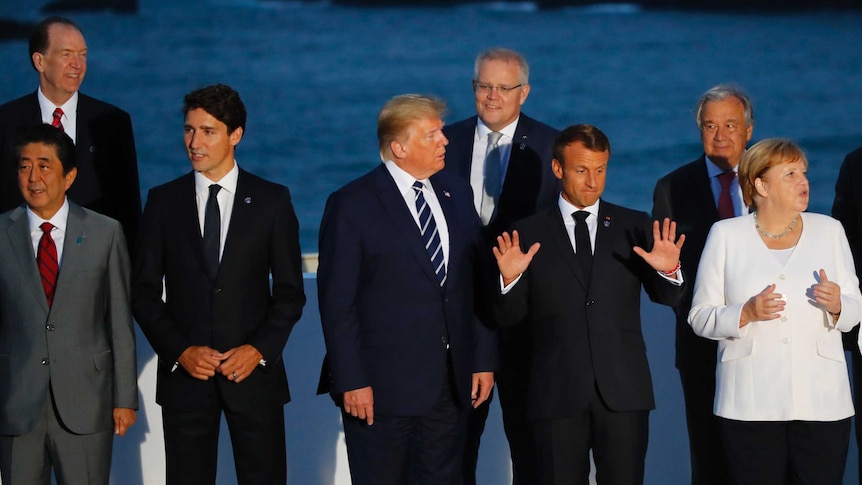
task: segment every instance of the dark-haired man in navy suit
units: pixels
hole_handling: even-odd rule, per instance
[[[653,301],[674,305],[682,294],[679,254],[685,238],[676,239],[675,224],[666,218],[661,225],[646,214],[602,201],[611,146],[605,134],[591,125],[575,125],[561,131],[555,142],[553,168],[563,187],[557,205],[517,222],[511,234],[503,232],[494,251],[503,285],[495,307],[495,319],[501,326],[526,325],[530,332],[532,364],[528,381],[528,412],[534,431],[539,474],[536,485],[565,485],[589,482],[591,449],[599,483],[642,485],[648,440],[648,412],[655,407],[650,373],[640,321],[641,288],[645,289]]]
[[[454,172],[470,182],[474,195],[474,206],[482,221],[486,247],[490,249],[501,232],[509,229],[513,222],[552,205],[559,192],[559,184],[551,169],[553,141],[557,130],[522,113],[521,108],[530,92],[528,63],[520,53],[505,48],[493,48],[482,52],[476,57],[473,86],[477,115],[444,127],[444,133],[449,141],[446,156],[446,170]],[[526,415],[526,381],[529,367],[527,333],[523,327],[499,330],[500,346],[500,367],[497,377],[504,428],[510,449],[514,485],[536,484],[534,446]],[[489,411],[489,401],[470,413],[462,467],[462,485],[474,485],[480,440]]]
[[[305,302],[297,221],[288,188],[262,179],[240,168],[234,158],[235,148],[245,134],[246,110],[237,92],[222,83],[190,92],[184,99],[184,138],[193,171],[150,191],[144,213],[132,277],[132,303],[134,315],[158,357],[156,400],[162,407],[168,484],[215,484],[220,420],[223,413],[230,432],[238,484],[285,484],[286,480],[286,451],[283,407],[290,399],[282,353],[291,330],[300,317]]]
[[[122,225],[129,247],[133,248],[141,212],[141,201],[134,139],[129,114],[114,106],[80,93],[79,89],[87,70],[87,48],[81,29],[70,20],[60,17],[50,17],[36,25],[29,41],[30,60],[39,77],[39,88],[34,92],[0,105],[0,212],[16,207],[23,201],[17,187],[16,162],[12,148],[17,133],[29,127],[47,123],[62,129],[75,142],[78,173],[76,181],[68,191],[69,198],[80,205],[118,220]]]
[[[487,253],[481,252],[480,224],[472,204],[470,188],[460,177],[442,171],[447,141],[442,132],[443,101],[421,95],[401,95],[389,100],[378,115],[378,136],[383,164],[333,193],[328,200],[321,225],[318,282],[320,311],[329,364],[329,392],[341,407],[353,485],[400,485],[408,483],[451,485],[458,475],[466,413],[486,400],[493,385],[496,341],[493,334],[476,319],[475,267]]]

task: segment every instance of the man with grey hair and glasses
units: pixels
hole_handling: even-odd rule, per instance
[[[474,194],[474,206],[482,221],[485,244],[489,252],[495,244],[497,235],[510,229],[512,223],[554,204],[559,190],[559,183],[551,169],[552,149],[557,130],[522,113],[521,108],[530,93],[529,66],[520,53],[504,48],[491,48],[477,55],[472,85],[477,115],[444,127],[443,131],[449,140],[445,170],[453,171],[470,183]],[[500,331],[500,366],[497,377],[504,427],[510,448],[513,467],[513,481],[515,485],[536,483],[535,447],[526,414],[529,341],[524,325]],[[490,408],[487,403],[470,413],[462,470],[463,485],[474,485],[479,443]]]
[[[699,260],[712,224],[718,220],[741,215],[747,212],[736,175],[737,167],[752,136],[754,120],[752,104],[748,96],[738,87],[731,85],[718,85],[705,92],[698,101],[695,119],[699,129],[704,153],[696,160],[680,167],[660,179],[655,186],[652,217],[659,220],[669,218],[677,222],[677,233],[686,235],[686,243],[681,251],[681,263],[690,279],[696,277]],[[674,309],[676,317],[676,366],[680,374],[685,403],[687,427],[689,436],[692,485],[729,483],[727,461],[721,442],[717,419],[713,414],[717,342],[696,336],[686,321],[692,300],[692,289],[696,286],[693,282],[686,287],[682,300]]]

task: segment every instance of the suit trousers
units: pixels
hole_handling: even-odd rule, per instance
[[[457,405],[451,377],[446,380],[438,400],[426,415],[405,417],[374,414],[374,425],[368,425],[365,420],[358,419],[342,411],[342,417],[352,481],[352,485],[449,485],[456,483],[460,470],[466,423],[468,411]]]
[[[644,465],[648,442],[649,411],[614,412],[608,408],[594,384],[588,407],[575,416],[560,418],[537,420],[533,422],[535,436],[539,479],[536,485],[588,485],[590,470],[590,449],[596,466],[596,481],[600,484],[627,485],[643,485]]]
[[[512,485],[534,485],[537,480],[537,468],[533,430],[527,415],[530,352],[529,347],[530,329],[525,324],[513,328],[497,329],[500,340],[500,369],[495,375],[496,387],[502,414],[503,426],[509,447],[512,464]],[[476,470],[481,436],[483,432],[494,393],[493,389],[490,398],[479,407],[469,412],[466,441],[464,452],[460,485],[477,485]]]
[[[715,364],[709,369],[679,369],[685,403],[686,419],[689,441],[692,485],[727,485],[730,481],[727,460],[725,452],[721,442],[719,428],[719,418],[713,414],[713,408],[715,393]]]
[[[3,485],[49,485],[51,481],[51,470],[52,466],[58,485],[109,485],[112,450],[113,428],[97,433],[81,435],[72,433],[65,428],[61,421],[51,394],[45,402],[40,418],[28,433],[18,436],[10,436],[0,435],[0,475]]]
[[[286,450],[284,424],[284,407],[279,405],[268,408],[244,412],[234,412],[227,409],[215,408],[190,411],[180,411],[163,407],[162,412],[166,455],[167,485],[213,485],[216,479],[219,434],[222,411],[230,434],[238,485],[274,485],[286,483]]]
[[[740,421],[720,418],[719,423],[723,442],[726,450],[733,482],[738,485],[775,485],[796,484],[841,485],[843,481],[851,429],[851,418],[826,422],[804,421]]]

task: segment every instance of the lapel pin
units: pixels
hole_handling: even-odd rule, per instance
[[[81,245],[86,237],[86,235],[83,231],[81,234],[77,236],[76,240],[76,244],[79,245]]]
[[[525,151],[526,145],[525,143],[521,143],[519,147],[519,149],[523,151],[524,149]]]
[[[252,197],[247,197],[244,199],[244,203],[249,204],[250,204],[252,199],[250,198]]]
[[[605,220],[603,223],[604,226],[606,227],[610,227],[611,223],[611,219],[610,216],[606,216]]]
[[[451,198],[451,196],[449,192],[444,190],[443,193],[445,197],[450,198]]]

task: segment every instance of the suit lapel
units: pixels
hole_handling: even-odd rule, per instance
[[[170,218],[171,221],[176,221],[176,228],[177,234],[185,238],[189,247],[194,248],[194,258],[198,265],[198,270],[210,276],[204,257],[204,251],[199,219],[198,218],[194,176],[194,172],[190,172],[181,179],[177,191],[174,195],[174,203],[170,205],[176,212],[176,218]]]
[[[14,209],[15,212],[10,216],[13,222],[7,229],[7,236],[13,252],[17,257],[25,279],[45,312],[49,311],[36,260],[29,228],[29,220],[25,209],[21,207]]]
[[[76,145],[79,161],[84,160],[92,160],[95,165],[96,156],[94,156],[96,148],[92,137],[93,129],[89,126],[92,121],[92,106],[87,97],[79,93],[76,117]]]
[[[459,125],[458,130],[452,134],[452,143],[447,150],[447,157],[446,162],[451,164],[457,174],[465,180],[469,182],[471,173],[474,140],[478,117],[474,116],[466,123]]]
[[[219,271],[233,254],[243,254],[236,249],[241,243],[241,239],[251,233],[250,229],[255,216],[255,211],[260,209],[255,207],[255,202],[253,187],[249,182],[249,178],[244,170],[239,169],[236,190],[234,197],[230,221],[225,240]]]
[[[687,197],[694,204],[700,207],[704,217],[713,222],[719,220],[718,210],[714,200],[709,175],[706,168],[705,156],[701,156],[697,176],[692,178],[690,184],[686,185],[687,191]]]
[[[55,307],[67,290],[75,284],[76,274],[85,263],[85,259],[90,253],[87,247],[88,226],[86,213],[80,206],[70,201],[63,247],[63,254],[56,286],[54,301]]]
[[[460,240],[467,235],[457,228],[459,217],[456,207],[451,197],[451,193],[448,186],[442,181],[432,176],[432,184],[439,203],[447,223],[449,241],[448,242],[447,281],[446,286],[453,286],[450,282],[451,274],[456,272],[449,271],[449,268],[455,268],[461,263],[460,259],[461,255],[455,248],[462,248],[467,246]],[[438,227],[441,222],[437,221]]]
[[[404,199],[398,191],[397,186],[385,167],[382,163],[376,170],[376,177],[377,193],[383,207],[393,222],[394,227],[400,233],[403,240],[408,242],[408,247],[428,279],[438,285],[438,279],[422,240],[420,232],[410,211],[406,206]]]

